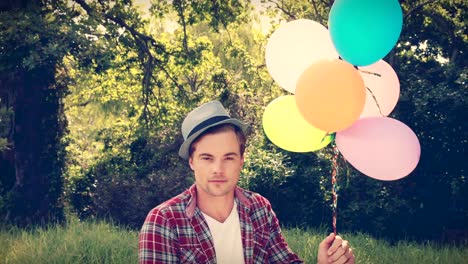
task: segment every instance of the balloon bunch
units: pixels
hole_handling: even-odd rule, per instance
[[[263,115],[263,127],[268,138],[279,147],[292,152],[306,152],[319,150],[334,140],[339,151],[350,164],[365,175],[380,180],[396,180],[406,176],[414,170],[420,158],[420,145],[417,136],[407,125],[388,116],[396,106],[401,88],[398,77],[391,65],[382,60],[396,44],[401,32],[403,20],[401,7],[397,0],[336,0],[331,8],[328,21],[329,29],[312,20],[301,19],[282,24],[269,38],[266,48],[266,65],[271,76],[280,86],[292,94],[278,97],[268,104]]]

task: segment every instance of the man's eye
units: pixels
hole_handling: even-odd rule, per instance
[[[202,160],[211,160],[211,158],[209,157],[202,157]]]

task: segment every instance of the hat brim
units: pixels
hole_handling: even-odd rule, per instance
[[[209,128],[223,124],[230,124],[234,125],[242,130],[244,134],[245,134],[247,127],[248,126],[237,119],[233,118],[231,118],[215,123],[214,123],[201,129],[186,139],[181,146],[178,153],[181,158],[188,160],[189,158],[189,148],[193,141]]]

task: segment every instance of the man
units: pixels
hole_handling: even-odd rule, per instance
[[[260,195],[240,188],[237,184],[244,161],[245,139],[244,133],[247,126],[240,121],[230,117],[219,101],[213,101],[202,105],[190,112],[181,124],[184,141],[179,150],[179,154],[182,158],[187,159],[195,177],[195,184],[179,195],[161,204],[150,211],[142,227],[139,237],[139,263],[216,263],[220,264],[287,263],[303,263],[296,254],[291,251],[282,235],[278,221],[268,200]],[[331,234],[319,245],[318,256],[318,263],[354,263],[354,256],[348,242]]]

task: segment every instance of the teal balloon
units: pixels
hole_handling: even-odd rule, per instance
[[[332,41],[341,58],[350,63],[356,66],[366,66],[377,62],[390,52],[397,42],[401,32],[403,23],[403,16],[401,6],[397,0],[336,0],[333,5],[329,14],[328,26]]]

